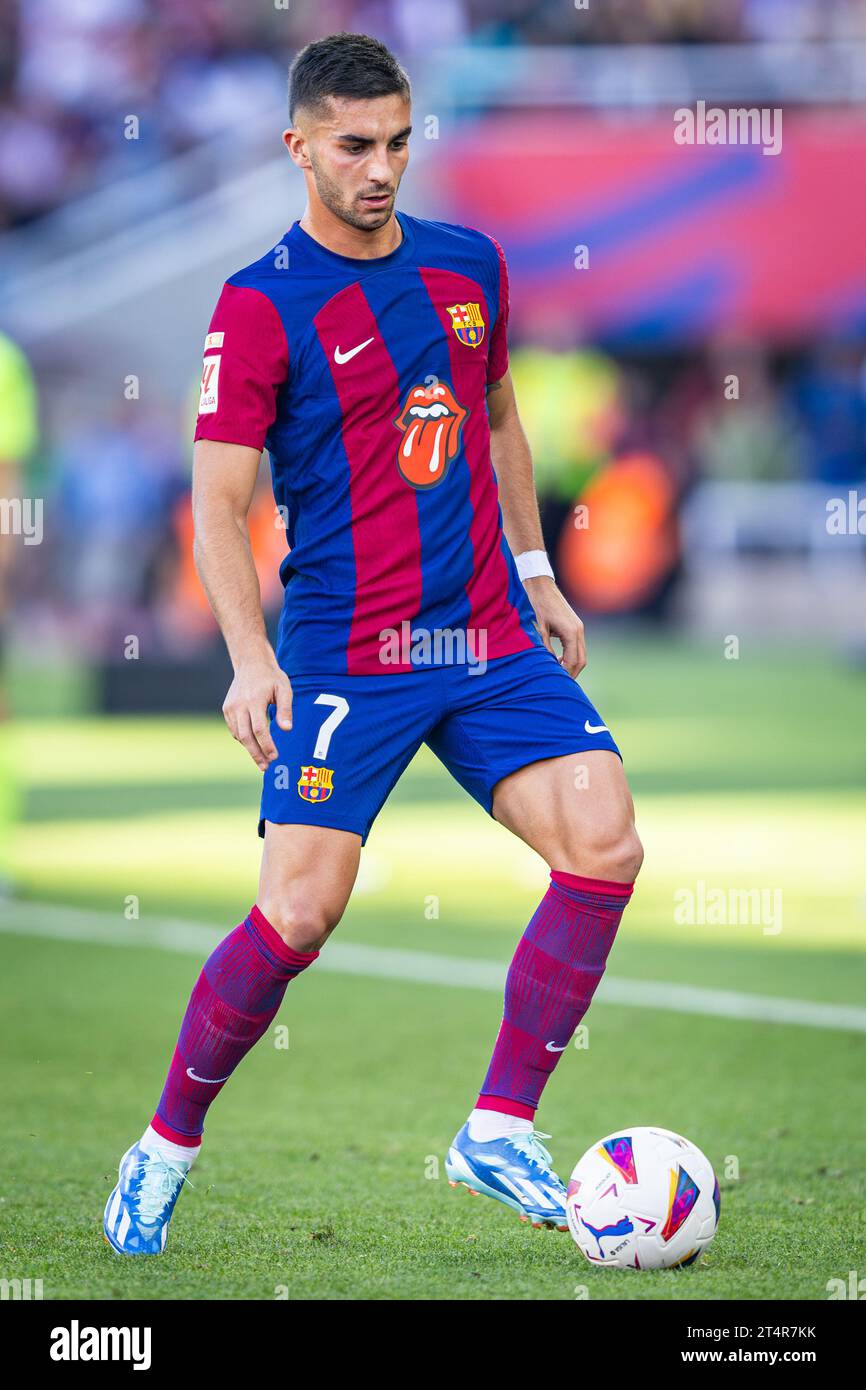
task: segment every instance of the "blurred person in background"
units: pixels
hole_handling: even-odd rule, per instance
[[[623,427],[623,376],[617,364],[603,352],[592,348],[561,348],[532,334],[532,343],[516,347],[512,354],[512,376],[521,404],[521,415],[534,456],[544,537],[554,541],[589,477],[608,461]]]
[[[648,451],[622,454],[601,467],[582,490],[572,513],[563,524],[556,552],[557,567],[565,593],[585,612],[613,617],[644,617],[659,620],[668,617],[667,603],[677,578],[680,556],[678,519],[679,493],[671,470],[661,456]]]
[[[152,603],[155,579],[171,541],[168,520],[176,499],[188,486],[182,448],[169,414],[152,402],[145,410],[139,402],[127,401],[106,418],[79,422],[64,437],[56,456],[56,504],[64,526],[56,541],[63,555],[67,623],[75,628],[79,647],[93,658],[118,650],[123,637],[131,631],[143,636],[152,630]]]
[[[708,377],[712,386],[695,421],[693,440],[700,473],[703,477],[724,480],[780,480],[803,475],[805,444],[803,431],[790,407],[777,387],[767,350],[758,342],[718,339],[710,345],[708,353]],[[736,390],[736,395],[726,394],[726,390]]]
[[[3,727],[7,718],[5,679],[5,643],[10,606],[14,564],[24,539],[13,530],[14,503],[20,500],[24,491],[24,470],[36,447],[38,440],[37,396],[34,379],[28,363],[20,349],[5,335],[0,334],[0,505],[3,509],[3,528],[0,534],[0,892],[5,891],[8,872],[8,847],[17,807],[17,796],[13,766]]]
[[[860,345],[841,342],[818,345],[795,372],[784,400],[798,413],[806,432],[805,469],[809,477],[828,484],[853,485],[866,477],[866,363]]]

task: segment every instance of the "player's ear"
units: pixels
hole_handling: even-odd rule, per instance
[[[291,159],[300,168],[310,168],[311,165],[307,151],[306,138],[299,129],[294,127],[286,129],[283,133],[282,138]]]

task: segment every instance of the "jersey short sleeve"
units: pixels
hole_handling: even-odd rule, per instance
[[[492,236],[490,240],[495,248],[498,279],[498,310],[495,323],[492,330],[488,361],[487,381],[490,383],[498,381],[508,371],[509,359],[507,337],[507,329],[510,305],[510,293],[507,266],[504,253],[498,242]]]
[[[195,438],[247,445],[260,451],[276,415],[277,394],[288,376],[288,348],[282,320],[271,299],[260,290],[227,282],[224,286],[212,318],[205,341],[198,415]]]

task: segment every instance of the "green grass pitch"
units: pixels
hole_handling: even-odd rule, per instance
[[[122,1261],[101,1240],[101,1213],[120,1155],[152,1114],[199,956],[137,943],[150,924],[171,917],[229,930],[253,901],[259,850],[255,829],[258,775],[215,717],[201,720],[22,720],[13,728],[14,751],[25,792],[25,818],[11,853],[17,892],[31,904],[0,907],[0,1034],[4,1124],[0,1130],[0,1276],[42,1279],[45,1298],[154,1299],[826,1299],[828,1281],[866,1273],[864,1073],[866,1033],[597,1002],[588,1014],[589,1048],[564,1054],[538,1114],[563,1177],[590,1142],[621,1125],[655,1123],[684,1132],[704,1149],[720,1174],[721,1228],[704,1261],[684,1272],[622,1272],[589,1267],[566,1234],[529,1230],[502,1206],[449,1188],[441,1161],[483,1078],[501,1006],[494,991],[316,969],[289,988],[275,1031],[246,1060],[211,1112],[203,1155],[179,1204],[163,1259]],[[626,638],[593,648],[585,685],[619,736],[632,782],[648,861],[608,965],[612,977],[863,1008],[864,1000],[864,675],[811,656],[743,652],[738,662],[711,651]],[[545,885],[545,867],[462,795],[432,757],[419,755],[368,841],[356,896],[333,941],[447,957],[505,964]],[[782,927],[677,923],[674,894],[701,881],[709,887],[781,890]],[[89,920],[108,925],[118,944],[86,941]]]

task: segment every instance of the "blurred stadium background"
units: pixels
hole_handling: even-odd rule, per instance
[[[126,1066],[134,1032],[140,1092],[92,1086],[101,1133],[80,1136],[80,1249],[91,1240],[100,1205],[86,1185],[124,1146],[157,1084],[195,963],[145,949],[165,916],[225,927],[248,906],[257,868],[257,775],[220,724],[228,664],[191,564],[188,483],[201,342],[222,279],[274,243],[303,209],[303,183],[281,150],[287,63],[306,41],[343,28],[371,32],[393,46],[413,78],[416,135],[399,205],[412,214],[483,227],[504,244],[512,276],[511,364],[536,463],[546,537],[560,580],[589,627],[588,687],[621,738],[649,853],[640,891],[612,967],[617,975],[847,1008],[840,1032],[739,1022],[642,1009],[640,1054],[664,1061],[664,1079],[634,1084],[634,1009],[615,997],[595,1011],[610,1051],[580,1065],[587,1115],[570,1108],[564,1083],[550,1101],[558,1131],[579,1150],[657,1096],[651,1120],[690,1131],[715,1160],[743,1149],[766,1181],[750,1214],[770,1223],[757,1284],[753,1250],[736,1246],[733,1262],[751,1275],[687,1296],[769,1296],[802,1216],[790,1202],[825,1203],[810,1187],[826,1157],[819,1135],[845,1109],[844,1145],[862,1154],[849,1085],[863,1062],[864,701],[866,486],[866,6],[854,0],[546,0],[322,0],[311,4],[229,0],[0,0],[0,494],[44,501],[42,543],[3,534],[0,571],[6,725],[3,765],[6,996],[18,1131],[43,1134],[32,1162],[51,1162],[45,1096],[77,1135],[94,1037]],[[504,962],[541,881],[532,856],[508,844],[421,755],[376,828],[341,940]],[[386,981],[355,986],[336,971],[291,1004],[311,1037],[340,1018],[358,1069],[308,1097],[334,1135],[360,1093],[367,1113],[396,1104],[369,1086],[393,1040],[367,1037],[376,1009],[385,1010],[420,1068],[428,1065],[441,989],[416,984],[404,1018]],[[496,1018],[495,999],[460,989],[447,996],[465,1034],[418,1113],[396,1115],[410,1137],[393,1164],[442,1148],[459,1116]],[[695,882],[784,890],[785,931],[772,936],[755,923],[677,925],[672,894]],[[674,111],[696,104],[783,109],[783,149],[675,144]],[[213,1125],[231,1155],[232,1122],[277,1146],[267,1059],[249,1060],[260,1090],[228,1093]],[[268,616],[278,612],[277,558],[283,547],[264,468],[251,526]],[[95,1261],[70,1268],[46,1246],[40,1255],[58,1290],[112,1289]],[[530,1296],[563,1297],[553,1254],[535,1255]],[[159,1005],[144,1020],[126,972],[130,961]],[[129,931],[128,952],[102,950],[116,929]],[[751,1083],[735,1100],[721,1078],[735,1073]],[[800,1283],[820,1298],[822,1266]],[[293,1105],[313,1082],[294,1075]],[[51,978],[43,1010],[32,997]]]

